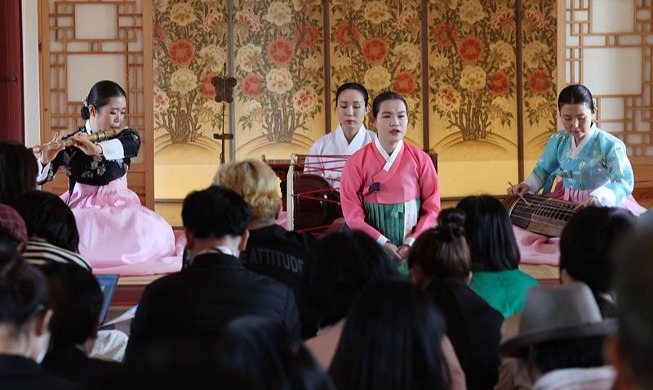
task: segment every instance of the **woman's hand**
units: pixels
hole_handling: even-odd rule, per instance
[[[397,248],[397,252],[401,258],[401,259],[406,260],[408,257],[409,252],[411,247],[407,244],[402,244]]]
[[[580,204],[575,207],[575,210],[579,210],[583,208],[590,207],[601,207],[602,205],[599,200],[596,196],[590,196],[584,203]]]
[[[57,155],[60,151],[64,149],[64,146],[60,146],[60,147],[48,150],[43,151],[40,157],[41,166],[45,166],[53,160]],[[63,134],[62,132],[56,131],[52,140],[48,144],[56,143],[61,141]]]
[[[399,252],[399,248],[389,241],[387,241],[384,245],[384,247],[391,255],[395,260],[402,261],[404,260],[401,256]]]
[[[91,142],[86,134],[81,132],[77,132],[79,133],[74,134],[72,138],[74,142],[74,146],[75,146],[81,150],[87,155],[91,156],[94,155],[98,155],[102,153],[102,147],[98,144]]]
[[[529,185],[525,183],[520,183],[512,186],[507,189],[508,196],[509,195],[523,195],[527,193],[530,189]]]

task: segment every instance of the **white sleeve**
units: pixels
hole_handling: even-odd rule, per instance
[[[50,168],[51,163],[47,163],[44,167],[41,162],[40,157],[37,157],[38,174],[36,179],[38,183],[39,182],[45,181],[48,175]]]
[[[109,140],[98,143],[102,148],[104,157],[108,160],[116,160],[124,158],[125,156],[123,145],[119,139],[113,139]]]
[[[541,180],[535,174],[531,173],[523,182],[523,183],[527,184],[530,188],[528,192],[534,194],[538,192],[542,187],[543,184]]]

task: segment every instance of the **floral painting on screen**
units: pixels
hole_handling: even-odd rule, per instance
[[[238,144],[238,150],[253,152],[266,152],[265,144],[284,143],[306,149],[314,139],[306,139],[306,133],[313,129],[313,122],[324,110],[324,95],[323,16],[322,1],[317,0],[267,1],[242,0],[234,2],[235,75],[239,82],[237,97],[238,111],[238,125],[243,143]]]
[[[379,93],[388,90],[392,90],[406,97],[409,108],[409,123],[408,140],[418,145],[423,145],[421,78],[421,28],[422,18],[420,0],[369,1],[355,0],[330,0],[331,40],[331,58],[330,65],[333,90],[343,83],[352,81],[361,83],[369,90],[371,100]]]
[[[226,8],[223,1],[209,0],[192,0],[182,1],[154,0],[154,32],[153,36],[154,72],[154,99],[155,133],[166,132],[172,144],[183,144],[195,142],[203,135],[210,138],[212,133],[218,133],[223,125],[223,116],[222,105],[214,100],[216,93],[211,81],[216,75],[222,75],[227,61],[226,24]]]

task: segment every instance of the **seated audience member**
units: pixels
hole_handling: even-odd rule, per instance
[[[22,257],[28,262],[35,265],[40,265],[51,262],[74,264],[90,272],[92,267],[83,259],[78,250],[79,240],[79,234],[74,215],[70,209],[59,196],[45,191],[34,190],[24,193],[15,203],[16,210],[20,213],[26,223],[29,239],[27,246]]]
[[[488,195],[466,196],[455,207],[465,213],[465,233],[471,256],[471,262],[472,278],[469,284],[470,288],[485,300],[506,318],[522,311],[527,291],[531,288],[540,284],[534,278],[519,270],[520,252],[514,233],[513,227],[507,212],[501,202],[494,197]]]
[[[622,240],[633,232],[636,221],[635,217],[628,211],[622,208],[594,207],[587,207],[580,210],[571,217],[563,229],[560,239],[560,279],[563,284],[573,281],[583,282],[590,287],[602,313],[603,317],[615,317],[616,313],[612,279],[614,271],[614,249]]]
[[[110,375],[115,375],[121,368],[122,364],[92,358],[88,356],[97,337],[101,311],[103,304],[103,295],[100,287],[95,277],[89,272],[73,264],[66,264],[51,262],[38,267],[46,278],[48,285],[54,313],[50,322],[51,336],[50,348],[43,361],[42,365],[62,377],[86,387],[90,387]]]
[[[470,256],[463,230],[464,215],[461,211],[453,209],[445,209],[438,215],[438,227],[428,230],[418,237],[409,255],[408,262],[413,281],[425,290],[433,299],[443,314],[447,327],[446,333],[452,344],[465,375],[468,389],[491,389],[498,379],[500,330],[503,320],[502,315],[470,289],[467,282],[471,276],[470,267]]]
[[[617,308],[618,334],[614,337],[609,338],[606,344],[606,360],[615,366],[617,373],[616,389],[653,389],[653,326],[653,257],[653,226],[650,219],[653,214],[648,211],[640,216],[636,233],[627,239],[618,247],[619,251],[615,263],[615,289],[618,300]]]
[[[39,364],[47,351],[50,334],[48,329],[52,311],[49,306],[47,286],[42,274],[35,268],[22,260],[16,252],[10,253],[0,253],[0,389],[77,389],[82,387],[77,385],[51,373]]]
[[[370,389],[409,389],[413,390],[428,389],[444,389],[449,388],[446,365],[442,357],[441,344],[445,326],[439,310],[418,287],[407,281],[401,280],[376,280],[369,283],[354,302],[349,313],[329,372],[337,388],[365,390]]]
[[[535,287],[529,290],[521,317],[517,334],[503,341],[500,348],[501,354],[507,357],[517,357],[525,364],[534,389],[540,390],[551,389],[613,389],[615,374],[614,368],[604,364],[602,349],[605,337],[614,334],[617,328],[616,320],[603,318],[590,289],[583,283],[575,282],[566,285],[554,287]]]
[[[395,266],[387,253],[371,238],[361,231],[345,231],[328,234],[318,241],[309,256],[304,275],[304,285],[308,302],[317,315],[319,329],[318,336],[308,340],[306,345],[324,368],[328,368],[336,348],[344,322],[345,317],[353,301],[370,281],[381,278],[399,276]]]
[[[220,334],[228,322],[235,318],[247,315],[257,315],[269,317],[288,328],[293,335],[299,336],[301,326],[293,292],[289,287],[271,278],[247,270],[238,258],[246,246],[248,238],[247,224],[250,216],[249,208],[241,196],[221,186],[213,186],[203,190],[191,192],[183,201],[182,218],[187,241],[187,248],[190,265],[179,272],[167,275],[149,284],[144,291],[131,326],[130,337],[125,358],[126,363],[135,363],[157,354],[157,347],[167,348],[173,355],[175,346],[194,352],[195,356],[173,356],[173,358],[197,359],[201,360],[211,353]]]
[[[322,366],[326,369],[330,366],[342,333],[347,313],[352,303],[368,283],[374,280],[400,276],[387,252],[365,233],[358,231],[344,231],[330,234],[320,240],[311,253],[304,277],[308,300],[319,315],[320,330],[317,336],[306,341],[305,345]],[[442,339],[442,350],[448,367],[452,390],[465,389],[465,377],[449,339],[445,335]]]
[[[32,152],[22,144],[14,140],[4,140],[0,142],[0,203],[12,205],[21,197],[23,193],[36,189],[38,170],[37,162]]]
[[[267,275],[291,287],[299,307],[302,324],[302,334],[304,338],[315,335],[316,325],[306,305],[301,288],[301,276],[308,253],[318,240],[311,234],[288,231],[275,222],[282,208],[281,199],[277,191],[278,179],[273,170],[261,160],[249,159],[241,161],[235,161],[220,166],[213,180],[213,184],[224,186],[242,196],[250,209],[250,219],[247,226],[249,237],[245,250],[241,253],[240,258],[245,267],[257,273]]]
[[[6,251],[11,252],[15,251],[19,252],[23,252],[27,244],[27,229],[24,220],[16,210],[10,206],[4,204],[0,204],[0,252]]]
[[[223,378],[229,378],[234,383],[241,383],[246,388],[261,390],[268,389],[272,390],[281,389],[306,389],[323,390],[336,389],[326,373],[302,344],[300,339],[292,336],[285,327],[272,319],[252,316],[236,318],[229,323],[218,345],[217,354],[218,361],[217,366],[218,371]]]

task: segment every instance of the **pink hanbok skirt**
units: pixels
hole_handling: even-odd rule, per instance
[[[559,263],[559,237],[549,237],[534,233],[513,225],[514,230],[521,254],[521,263],[526,264],[538,264],[553,265],[557,266]],[[559,181],[555,189],[550,195],[552,198],[561,199],[578,203],[584,203],[589,197],[592,190],[571,190],[564,187]],[[647,210],[638,203],[631,195],[618,206],[629,210],[633,215],[638,216]]]
[[[151,210],[142,206],[137,195],[127,187],[127,180],[124,176],[104,186],[94,186],[77,183],[71,195],[68,203],[75,216],[80,238],[79,252],[92,266],[94,273],[115,273],[123,275],[146,275],[175,272],[181,270],[181,255],[184,247],[178,248],[175,244],[175,236],[171,227],[162,217]],[[68,201],[69,195],[66,193],[60,196],[64,201]]]

